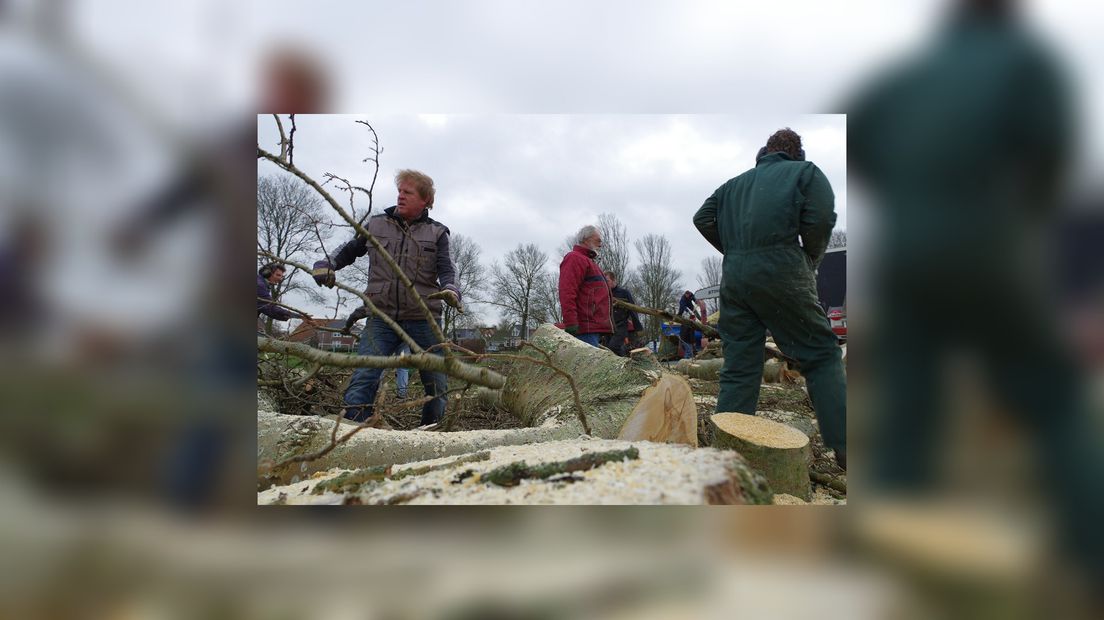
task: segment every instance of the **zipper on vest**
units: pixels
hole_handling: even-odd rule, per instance
[[[401,236],[399,251],[399,257],[396,262],[400,269],[403,270],[402,260],[407,234],[402,225],[399,225]],[[396,287],[396,312],[394,318],[397,322],[401,313],[400,304],[400,290],[403,286],[400,278]]]

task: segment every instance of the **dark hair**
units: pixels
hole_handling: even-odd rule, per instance
[[[616,280],[617,280],[616,274],[613,270],[608,270],[604,272],[604,275],[611,279]]]
[[[286,271],[286,267],[282,263],[276,262],[272,262],[262,266],[258,272],[262,278],[267,279],[276,271]]]
[[[801,136],[788,127],[777,131],[769,138],[766,144],[766,153],[777,152],[782,152],[788,154],[793,160],[804,160],[805,155],[803,150]]]

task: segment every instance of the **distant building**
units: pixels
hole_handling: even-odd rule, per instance
[[[318,320],[320,326],[327,329],[317,329],[312,325],[305,323],[301,324],[288,338],[289,341],[304,343],[319,349],[329,351],[357,351],[358,338],[363,329],[357,324],[352,329],[352,336],[338,333],[345,325],[345,319]]]

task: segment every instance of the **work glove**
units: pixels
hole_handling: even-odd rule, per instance
[[[448,284],[441,290],[428,296],[428,299],[440,299],[463,315],[464,311],[459,290],[454,284]]]
[[[579,332],[579,325],[566,325],[563,330],[573,336],[577,336]]]
[[[320,286],[326,286],[332,289],[336,282],[336,276],[331,264],[328,259],[323,259],[315,262],[313,266],[312,275],[316,283]]]

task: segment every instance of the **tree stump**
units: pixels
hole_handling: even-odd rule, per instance
[[[765,419],[739,413],[718,413],[709,418],[714,427],[714,447],[733,449],[739,453],[755,468],[764,474],[775,493],[782,493],[809,500],[811,493],[808,467],[812,456],[808,437],[797,429]]]

